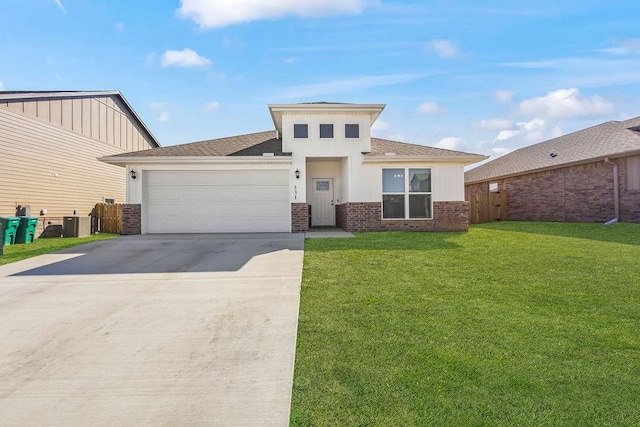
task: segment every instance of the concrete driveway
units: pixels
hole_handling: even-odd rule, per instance
[[[0,267],[0,417],[2,425],[235,425],[284,426],[288,424],[304,241],[303,234],[243,234],[239,235],[131,236],[98,242]]]

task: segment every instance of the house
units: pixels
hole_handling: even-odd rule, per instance
[[[119,91],[78,92],[15,92],[1,91],[0,96],[0,153],[0,216],[15,216],[20,208],[29,207],[31,215],[40,217],[43,228],[50,224],[59,224],[63,216],[80,215],[85,216],[90,214],[95,204],[100,202],[125,203],[127,176],[121,168],[98,161],[98,157],[158,147],[159,144]]]
[[[612,121],[520,149],[465,172],[465,191],[467,200],[479,193],[505,190],[507,195],[507,220],[593,222],[603,222],[613,219],[628,222],[640,222],[640,116],[622,122]]]
[[[130,206],[125,222],[126,233],[297,232],[313,227],[340,227],[349,231],[405,230],[435,231],[442,230],[466,230],[468,226],[468,204],[464,200],[464,166],[483,160],[484,156],[374,138],[370,137],[370,128],[386,106],[375,104],[304,103],[268,106],[276,130],[102,157],[104,162],[125,167],[131,177],[128,181],[127,202]]]

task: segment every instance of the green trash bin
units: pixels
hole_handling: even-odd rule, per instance
[[[19,217],[20,221],[15,239],[15,243],[33,243],[35,234],[38,222],[38,217],[21,216],[23,217]]]
[[[5,245],[9,245],[14,244],[17,232],[18,227],[20,223],[20,217],[0,217],[0,223],[2,223],[2,228],[3,232],[2,236],[0,236],[3,240]]]

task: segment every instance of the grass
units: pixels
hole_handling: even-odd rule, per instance
[[[113,234],[102,233],[100,234],[95,234],[85,238],[44,238],[36,239],[33,243],[8,245],[3,247],[4,251],[4,255],[0,256],[0,265],[8,264],[14,262],[37,256],[54,252],[67,248],[94,241],[113,238],[119,235]]]
[[[472,227],[468,233],[363,233],[352,239],[312,239],[306,241],[291,419],[293,426],[428,426],[589,426],[640,425],[640,224],[616,224],[605,228],[597,224],[503,222]]]

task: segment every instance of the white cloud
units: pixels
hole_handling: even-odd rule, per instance
[[[65,14],[66,14],[66,11],[63,5],[60,0],[53,0],[57,7]]]
[[[390,129],[390,125],[388,122],[381,120],[377,120],[371,127],[371,131],[374,132],[379,132],[386,131]]]
[[[497,155],[498,157],[509,153],[514,150],[504,147],[495,147],[493,148],[492,149],[493,153]]]
[[[491,118],[483,120],[472,123],[472,126],[479,129],[490,130],[499,130],[507,128],[511,128],[513,126],[513,122],[511,120],[504,118]]]
[[[535,118],[527,122],[520,122],[516,123],[517,129],[508,129],[500,131],[494,141],[494,143],[513,139],[517,137],[517,141],[513,142],[528,144],[541,141],[547,139],[550,137],[547,131],[549,127],[549,123],[543,119],[539,118]]]
[[[149,107],[154,110],[160,109],[168,106],[170,104],[167,102],[163,102],[165,101],[160,102],[158,101],[154,101],[149,104]]]
[[[169,113],[167,112],[164,112],[160,113],[157,119],[160,122],[167,122],[169,119]]]
[[[509,103],[512,101],[513,97],[513,92],[508,90],[499,90],[494,93],[494,98],[496,102],[501,103]]]
[[[635,55],[640,54],[640,38],[634,38],[632,39],[626,39],[617,41],[613,47],[603,50],[603,52],[611,54],[620,55]]]
[[[5,90],[4,85],[2,81],[0,81],[0,91],[4,91]]]
[[[598,96],[593,96],[589,98],[585,98],[576,87],[567,89],[559,89],[554,91],[548,92],[545,96],[537,97],[522,101],[519,108],[521,113],[531,116],[538,116],[558,118],[572,118],[605,115],[613,110],[613,105]]]
[[[443,138],[435,144],[435,147],[440,148],[451,150],[456,150],[462,141],[462,139],[461,138],[451,137],[445,137],[447,138]]]
[[[446,109],[435,102],[431,101],[429,101],[422,103],[418,108],[418,112],[432,114],[441,114],[447,111],[446,110]]]
[[[265,0],[181,0],[181,5],[176,14],[183,18],[191,19],[203,28],[214,28],[255,21],[281,18],[287,16],[312,17],[339,14],[358,14],[367,6],[376,1],[370,0]]]
[[[429,46],[438,53],[438,55],[444,58],[451,58],[455,57],[458,53],[458,49],[456,45],[452,41],[448,40],[444,40],[433,40],[429,42]]]
[[[219,103],[215,101],[210,101],[212,102],[208,102],[203,105],[203,109],[208,112],[215,111],[219,109],[220,105]]]
[[[166,51],[162,56],[162,66],[165,67],[175,66],[180,67],[202,67],[211,64],[210,60],[202,56],[201,56],[191,49],[187,48],[180,51],[172,50]]]

